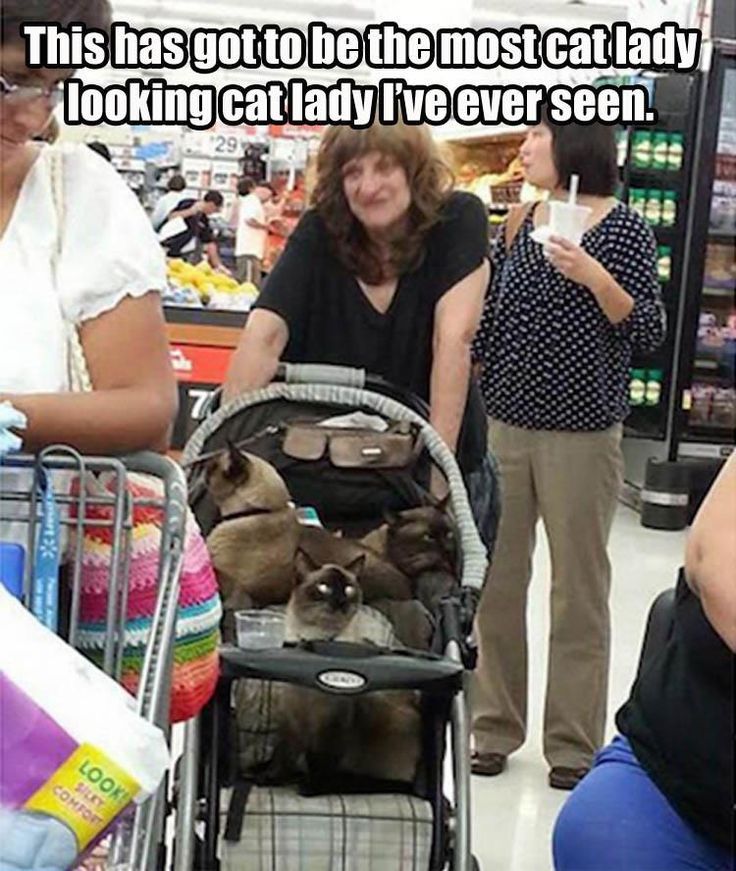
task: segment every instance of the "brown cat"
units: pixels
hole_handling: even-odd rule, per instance
[[[447,499],[432,506],[425,506],[396,513],[386,512],[384,516],[386,523],[363,538],[362,542],[385,559],[389,561],[410,578],[415,578],[424,572],[440,570],[455,573],[458,553],[455,526],[446,512]]]
[[[302,776],[304,791],[310,793],[350,790],[353,780],[359,789],[365,788],[364,777],[374,781],[407,784],[413,782],[420,753],[420,720],[417,694],[412,692],[376,692],[358,696],[332,694],[290,684],[283,687],[281,706],[283,728],[276,765],[283,775],[285,769]],[[286,624],[286,641],[315,640],[361,641],[357,620],[362,599],[358,577],[366,562],[363,554],[348,566],[320,565],[304,552],[298,550],[296,560],[297,582],[287,607]]]
[[[206,473],[207,487],[221,515],[221,520],[208,536],[207,544],[218,579],[226,610],[257,605],[283,604],[288,600],[293,584],[293,563],[301,528],[284,481],[270,464],[258,457],[244,452],[232,445],[208,462]]]
[[[446,510],[448,498],[434,505],[406,510],[399,513],[385,512],[386,523],[362,539],[365,544],[387,561],[394,565],[411,580],[413,594],[431,614],[435,613],[440,599],[457,586],[458,551],[456,529]],[[397,617],[387,614],[396,623]],[[414,643],[404,642],[411,646],[418,646]]]

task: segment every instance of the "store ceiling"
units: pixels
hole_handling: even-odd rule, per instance
[[[176,26],[188,30],[201,26],[237,26],[243,23],[266,24],[304,28],[311,21],[323,21],[333,27],[352,27],[360,29],[377,20],[375,10],[378,0],[295,0],[217,0],[208,3],[201,0],[112,0],[116,17],[138,27],[150,26],[160,28]],[[627,19],[628,0],[504,0],[472,0],[472,9],[468,23],[472,27],[507,27],[523,23],[535,23],[543,30],[549,27],[575,27]],[[329,84],[340,77],[340,71],[302,69],[285,71],[265,69],[222,72],[217,75],[223,81],[241,81],[277,80],[300,75],[315,83]],[[130,75],[129,71],[104,70],[97,74],[87,74],[88,80],[118,81]],[[351,73],[357,82],[370,82],[375,75],[368,67],[359,67]],[[175,74],[178,82],[194,81],[199,77],[181,70]],[[165,75],[160,71],[153,70],[143,74],[150,77]],[[463,22],[451,19],[453,26],[461,26]],[[403,0],[396,0],[400,10]]]

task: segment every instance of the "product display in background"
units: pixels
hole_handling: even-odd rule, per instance
[[[163,297],[165,304],[187,307],[239,311],[249,311],[258,295],[258,289],[254,284],[247,282],[240,284],[233,278],[215,270],[205,261],[196,266],[175,258],[168,261],[168,284]]]
[[[677,328],[681,296],[685,292],[682,271],[688,212],[690,208],[687,178],[692,164],[697,86],[697,77],[682,75],[640,77],[653,95],[653,101],[658,113],[657,123],[649,126],[634,126],[619,132],[620,197],[652,228],[657,250],[657,276],[666,312],[668,328],[665,343],[655,351],[635,352],[631,364],[630,413],[625,423],[626,436],[666,441],[668,425],[668,407],[672,401],[673,377],[676,366]]]
[[[140,802],[155,791],[169,765],[169,752],[162,732],[136,715],[134,700],[119,686],[40,623],[0,585],[0,827],[0,867],[19,871],[38,868],[50,871],[66,871],[91,846],[97,842],[132,802]]]
[[[698,228],[705,232],[700,299],[690,327],[690,374],[684,381],[681,414],[684,437],[697,443],[696,450],[703,450],[700,444],[711,444],[710,451],[720,451],[722,445],[732,445],[736,439],[736,110],[736,68],[732,63],[723,70],[720,89],[717,135],[715,139],[715,152],[711,157],[712,189],[703,196],[702,207],[704,219]]]

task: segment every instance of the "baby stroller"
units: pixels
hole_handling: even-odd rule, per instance
[[[464,686],[465,670],[475,665],[470,637],[475,610],[487,569],[487,555],[475,525],[456,460],[428,423],[425,403],[361,372],[330,366],[288,366],[279,371],[283,381],[243,396],[210,414],[188,443],[182,462],[195,470],[201,458],[217,453],[231,441],[272,462],[283,476],[296,503],[314,505],[326,525],[359,530],[380,525],[382,504],[397,510],[418,506],[428,485],[431,463],[439,468],[448,482],[461,559],[461,583],[438,604],[432,654],[401,650],[347,650],[339,642],[255,652],[226,647],[221,651],[221,683],[216,697],[198,720],[188,723],[179,781],[175,870],[180,871],[251,868],[296,869],[418,869],[467,871],[479,867],[470,850],[470,794],[469,733]],[[237,782],[230,759],[228,725],[233,681],[244,679],[292,683],[330,693],[368,693],[379,690],[418,690],[422,698],[422,782],[416,795],[376,796],[345,795],[311,798]],[[413,428],[421,449],[411,469],[394,476],[365,469],[353,470],[351,491],[358,494],[336,506],[327,503],[341,491],[340,473],[329,467],[329,459],[280,467],[272,450],[282,442],[284,420],[320,419],[359,410]],[[214,519],[214,513],[194,475],[190,480],[190,501],[206,536]],[[448,723],[451,732],[452,802],[445,799],[444,764]],[[221,799],[233,785],[227,804]]]

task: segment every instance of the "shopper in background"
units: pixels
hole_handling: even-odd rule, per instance
[[[151,214],[151,222],[154,230],[159,231],[168,218],[170,213],[174,210],[183,199],[193,197],[185,192],[186,188],[186,182],[183,176],[179,174],[173,174],[167,183],[167,192],[160,197],[155,206]]]
[[[736,454],[731,455],[696,516],[687,544],[685,566],[677,585],[672,631],[665,644],[648,654],[627,703],[616,716],[620,734],[599,754],[591,773],[569,798],[558,818],[553,839],[556,871],[626,871],[630,869],[680,871],[731,871],[734,867],[734,653],[736,649]]]
[[[53,109],[61,99],[61,82],[72,70],[27,68],[20,26],[25,22],[81,23],[90,28],[110,29],[111,9],[106,0],[4,0],[1,7],[0,68],[0,267],[4,292],[0,320],[0,402],[8,400],[28,417],[28,427],[21,433],[26,450],[33,451],[50,444],[65,443],[91,454],[125,453],[146,448],[165,450],[176,405],[176,386],[170,362],[159,291],[166,284],[165,263],[144,211],[114,169],[84,146],[66,148],[58,165],[52,149],[31,141],[48,126]],[[74,334],[79,336],[94,390],[88,393],[70,393],[69,362]],[[59,167],[63,202],[55,204],[52,174]]]
[[[614,199],[618,178],[614,128],[597,124],[556,126],[546,121],[529,130],[520,153],[527,179],[555,199],[566,198],[572,173],[579,175],[579,203],[592,209],[580,246],[554,236],[545,249],[531,238],[535,228],[548,224],[550,210],[544,202],[527,209],[513,242],[501,231],[492,252],[493,280],[474,350],[483,367],[482,387],[490,424],[490,443],[501,468],[503,485],[501,522],[494,561],[478,614],[477,625],[480,658],[474,686],[474,773],[494,776],[505,768],[507,756],[524,744],[527,724],[527,593],[531,575],[537,520],[541,515],[549,541],[552,567],[550,649],[544,724],[544,753],[550,767],[549,784],[556,788],[571,789],[589,769],[592,757],[603,741],[609,661],[609,607],[610,567],[606,546],[622,481],[621,424],[628,411],[629,366],[633,349],[654,350],[664,339],[665,319],[657,281],[655,241],[651,230],[636,213]]]
[[[312,208],[304,215],[266,281],[234,355],[226,384],[226,399],[269,383],[280,361],[338,364],[366,369],[412,391],[431,403],[431,422],[459,458],[466,471],[479,466],[485,454],[482,408],[474,426],[467,426],[462,444],[459,438],[470,388],[470,344],[479,320],[489,273],[486,210],[473,195],[452,192],[452,181],[427,128],[400,124],[389,126],[376,124],[365,130],[333,126],[324,134],[317,161],[317,179]]]
[[[235,248],[236,266],[235,278],[240,282],[248,281],[260,288],[262,277],[262,266],[265,253],[269,226],[266,216],[265,206],[273,199],[274,193],[273,188],[267,183],[253,184],[252,179],[242,179],[238,186],[239,206]]]
[[[198,263],[204,255],[212,268],[227,274],[231,274],[221,261],[218,248],[209,218],[222,210],[224,199],[220,192],[211,189],[201,200],[191,197],[183,197],[169,214],[167,219],[160,229],[158,237],[168,257],[181,258],[193,263]]]

